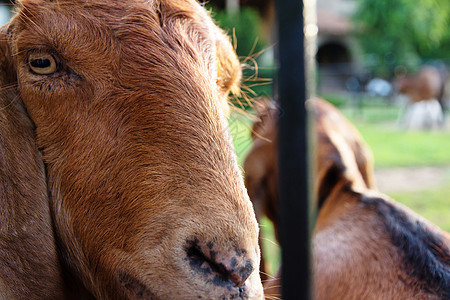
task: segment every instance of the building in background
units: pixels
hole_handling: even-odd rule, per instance
[[[361,48],[356,38],[356,28],[354,28],[352,21],[352,17],[356,10],[357,6],[357,0],[317,0],[316,8],[317,12],[317,22],[318,28],[316,61],[317,61],[318,86],[319,92],[345,91],[349,89],[354,89],[359,83],[363,68],[363,56]],[[261,34],[267,40],[275,41],[274,18],[275,0],[240,0],[240,5],[253,7],[258,11],[262,19],[261,30]],[[212,0],[208,2],[221,9],[225,9],[227,0]],[[266,52],[265,59],[268,56]]]
[[[354,0],[317,0],[317,20],[319,31],[317,41],[317,53],[316,58],[319,70],[319,91],[336,91],[359,88],[360,81],[363,65],[363,54],[355,35],[357,29],[353,26],[352,17],[356,10],[358,3]]]

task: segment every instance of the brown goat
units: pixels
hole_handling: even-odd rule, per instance
[[[213,22],[203,7],[193,0],[122,1],[116,0],[74,1],[22,0],[16,16],[0,30],[2,94],[0,100],[0,299],[263,299],[262,286],[258,272],[259,266],[258,227],[251,203],[248,199],[227,128],[227,94],[237,90],[241,72],[238,60],[227,37]]]
[[[315,299],[448,299],[450,295],[450,236],[413,212],[374,190],[372,158],[370,151],[355,128],[341,115],[337,109],[322,100],[310,101],[310,109],[314,117],[317,134],[316,162],[317,166],[315,183],[319,212],[312,239],[314,295]],[[272,156],[276,151],[277,114],[276,110],[266,109],[259,124],[255,124],[255,142],[247,157],[244,167],[249,194],[256,207],[263,207],[267,210],[278,206],[278,200],[272,196],[278,193],[267,180],[277,180],[273,173],[277,173],[276,157]],[[268,299],[281,296],[280,269],[274,278],[265,283],[265,294]],[[278,230],[278,216],[272,212],[267,215],[274,221],[275,230]],[[273,139],[272,143],[257,136]]]
[[[250,198],[253,203],[258,221],[264,215],[273,223],[275,236],[279,241],[279,228],[278,181],[278,150],[277,146],[278,134],[277,122],[278,118],[278,112],[273,102],[261,101],[254,104],[260,120],[253,124],[252,135],[254,142],[252,147],[244,162],[245,181]],[[354,160],[357,164],[351,166],[359,171],[354,174],[360,174],[359,181],[363,181],[364,186],[370,188],[376,187],[373,175],[373,160],[371,151],[355,128],[330,104],[322,100],[317,99],[310,103],[316,112],[315,123],[318,133],[317,137],[320,147],[317,148],[317,175],[322,178],[322,185],[318,194],[319,206],[323,202],[328,190],[333,187],[327,182],[331,179],[326,177],[326,172],[332,163],[336,151],[332,150],[333,144],[329,139],[329,132],[347,133],[333,136],[341,139],[343,144],[347,145],[355,156]],[[261,266],[262,275],[266,273],[264,259],[262,259]]]

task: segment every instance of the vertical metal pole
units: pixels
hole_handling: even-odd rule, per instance
[[[278,38],[278,90],[280,110],[279,131],[279,178],[281,213],[282,274],[282,292],[284,300],[293,300],[310,299],[311,291],[310,260],[310,215],[309,200],[310,196],[308,162],[308,120],[305,105],[306,96],[305,67],[303,4],[302,0],[276,0],[276,6],[277,12]]]

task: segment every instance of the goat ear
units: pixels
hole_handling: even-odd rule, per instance
[[[8,45],[8,33],[10,26],[6,25],[0,27],[0,77],[1,91],[3,92],[5,86],[9,86],[17,81],[15,69],[12,60],[12,55],[10,49]],[[3,94],[1,97],[4,98]]]
[[[271,130],[277,130],[277,126],[279,115],[279,111],[275,102],[268,98],[261,98],[254,101],[253,106],[256,113],[257,120],[253,124],[251,132],[251,136],[254,141],[257,137],[264,138],[269,138],[266,136],[264,136],[264,129],[268,128]]]
[[[239,60],[232,46],[229,38],[221,29],[217,28],[216,39],[217,70],[217,83],[221,93],[226,97],[230,91],[232,93],[235,95],[240,95],[240,89],[241,69]]]
[[[6,298],[14,298],[33,294],[45,299],[57,299],[61,298],[62,285],[51,222],[44,165],[36,143],[34,126],[19,95],[17,84],[16,73],[8,45],[8,30],[5,26],[0,28],[0,250],[0,261],[9,262],[0,266],[0,277],[5,284],[6,291],[1,291],[0,295],[10,295]],[[42,278],[38,283],[34,278]],[[41,294],[34,294],[39,290]]]
[[[318,209],[320,209],[337,187],[339,190],[344,189],[355,192],[360,188],[364,188],[366,187],[361,175],[354,162],[345,161],[345,159],[339,151],[328,149],[328,151],[335,151],[327,156],[320,158],[327,161],[321,165],[319,162],[319,167],[317,175],[316,189],[317,193]],[[352,162],[355,166],[352,167]]]
[[[317,192],[317,202],[318,200],[317,207],[319,211],[320,209],[330,195],[334,189],[342,179],[344,179],[345,166],[341,164],[337,163],[332,163],[318,172],[317,177],[317,185],[318,183]]]

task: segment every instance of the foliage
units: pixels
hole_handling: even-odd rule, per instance
[[[212,16],[218,25],[234,38],[233,42],[235,43],[238,56],[244,58],[260,51],[265,47],[265,43],[260,34],[261,20],[257,11],[251,8],[245,7],[241,7],[238,13],[232,13],[212,8]]]
[[[267,43],[262,36],[261,27],[262,22],[257,10],[244,6],[236,13],[232,13],[214,8],[211,9],[212,15],[218,26],[225,30],[232,39],[243,68],[243,81],[241,86],[244,93],[242,97],[231,102],[240,108],[249,109],[249,98],[262,96],[271,97],[272,91],[271,78],[272,80],[274,70],[272,66],[266,66],[262,67],[259,59],[264,52],[268,49]]]
[[[392,72],[395,66],[404,65],[410,68],[416,67],[424,59],[448,59],[450,50],[450,12],[450,0],[419,0],[415,1],[405,0],[359,0],[359,7],[354,17],[355,25],[359,30],[359,38],[365,53],[375,55],[380,66],[379,71]]]

